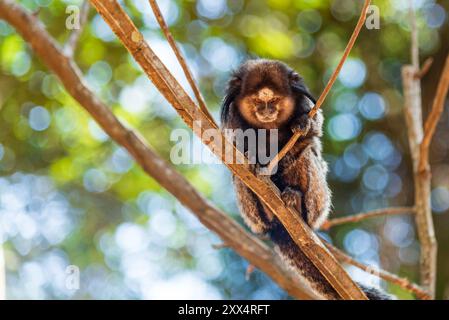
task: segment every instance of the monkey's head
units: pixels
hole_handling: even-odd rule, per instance
[[[228,119],[230,112],[237,111],[241,117],[252,127],[257,128],[273,129],[282,127],[290,121],[293,117],[301,115],[311,110],[309,99],[315,104],[315,100],[310,94],[301,77],[293,70],[282,62],[262,59],[250,60],[241,65],[232,76],[229,82],[226,96],[221,111],[222,122],[225,123]],[[234,108],[237,110],[230,110]]]

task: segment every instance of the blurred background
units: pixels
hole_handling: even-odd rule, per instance
[[[6,269],[6,293],[8,299],[110,299],[287,299],[288,295],[257,269],[247,281],[244,274],[249,263],[229,249],[215,250],[211,245],[220,243],[219,239],[205,228],[182,206],[139,168],[125,151],[113,143],[34,55],[19,35],[5,21],[0,21],[0,239],[3,244]],[[380,8],[381,25],[379,30],[363,30],[324,107],[325,121],[324,153],[330,167],[329,179],[333,193],[334,217],[390,206],[413,205],[413,187],[410,160],[402,104],[400,67],[410,61],[409,47],[408,0],[376,0],[372,3]],[[318,96],[339,59],[358,18],[362,1],[346,0],[158,0],[160,7],[173,33],[183,50],[212,112],[217,120],[220,102],[229,73],[248,57],[262,57],[282,60],[294,67],[304,78],[314,95]],[[170,149],[177,141],[169,141],[172,130],[186,126],[157,91],[96,12],[92,8],[74,57],[92,89],[121,119],[140,131],[158,153],[169,161]],[[383,268],[418,282],[419,247],[412,218],[405,216],[376,219],[334,228],[325,236],[363,263]],[[433,174],[432,206],[439,247],[437,297],[449,299],[449,112],[447,106],[430,149]],[[435,57],[434,65],[423,81],[424,114],[427,115],[444,60],[449,51],[449,1],[415,0],[419,25],[421,58]],[[190,182],[215,204],[240,222],[228,170],[222,164],[177,165]],[[146,0],[122,1],[150,45],[186,88],[191,92],[174,56],[162,35]],[[67,5],[81,5],[83,1],[20,0],[21,5],[36,12],[52,35],[63,45],[70,33],[65,27]],[[413,298],[410,294],[352,267],[347,267],[353,277],[362,282],[381,286],[403,299]],[[78,290],[66,285],[70,264],[80,269],[80,286]]]

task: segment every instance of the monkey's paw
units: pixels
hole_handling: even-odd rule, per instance
[[[312,124],[312,120],[307,114],[303,114],[298,120],[293,123],[291,128],[294,133],[299,133],[303,136],[308,135],[306,134],[310,131]]]
[[[290,187],[286,187],[281,194],[281,197],[286,206],[291,207],[297,210],[301,213],[301,211],[302,193],[298,190]]]

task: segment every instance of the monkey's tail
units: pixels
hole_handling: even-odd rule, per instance
[[[273,227],[270,232],[270,236],[272,240],[276,245],[276,249],[291,269],[302,278],[305,283],[309,285],[313,292],[317,293],[321,299],[330,300],[336,300],[340,299],[338,294],[335,290],[326,280],[305,254],[301,251],[280,222],[275,222]],[[358,284],[365,293],[369,300],[391,300],[393,297],[385,293],[378,289]]]

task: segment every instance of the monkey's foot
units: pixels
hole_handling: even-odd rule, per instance
[[[286,206],[291,207],[297,210],[301,215],[302,217],[302,209],[301,205],[302,199],[302,193],[298,190],[290,187],[286,187],[281,194],[281,197],[284,202]]]

